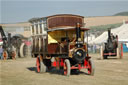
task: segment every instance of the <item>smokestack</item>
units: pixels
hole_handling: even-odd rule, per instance
[[[8,42],[10,45],[11,41],[11,33],[8,33]]]
[[[111,36],[111,29],[109,29],[108,32],[108,37],[110,40]]]
[[[76,28],[76,39],[78,42],[80,38],[81,40],[81,32],[80,25],[81,24],[77,23]]]

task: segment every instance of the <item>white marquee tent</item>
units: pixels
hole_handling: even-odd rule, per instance
[[[128,44],[128,23],[122,23],[124,24],[119,27],[111,30],[111,31],[114,35],[118,35],[119,42],[127,42]],[[89,44],[103,44],[101,43],[106,42],[108,36],[108,32],[107,31],[103,33],[100,35],[100,36],[89,42]]]

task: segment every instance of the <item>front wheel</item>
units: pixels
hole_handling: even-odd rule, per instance
[[[65,76],[69,76],[71,72],[70,65],[70,61],[67,59],[65,59],[64,64],[64,74]]]
[[[13,60],[16,59],[17,56],[17,52],[15,47],[14,46],[12,47],[13,51],[11,53],[11,57]]]
[[[9,52],[5,51],[3,53],[3,58],[5,61],[8,57],[8,53]]]
[[[16,59],[17,54],[16,51],[12,51],[12,55],[11,55],[13,60]]]
[[[88,61],[88,74],[93,76],[94,74],[95,69],[93,61],[90,59]]]

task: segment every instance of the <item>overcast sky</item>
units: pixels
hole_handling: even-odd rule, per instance
[[[128,1],[126,0],[115,0],[111,1],[105,0],[100,1],[94,0],[61,0],[2,0],[0,4],[1,4],[0,10],[1,18],[0,23],[12,23],[28,21],[30,19],[34,17],[43,17],[56,14],[77,14],[83,16],[107,16],[112,15],[119,12],[128,11]]]

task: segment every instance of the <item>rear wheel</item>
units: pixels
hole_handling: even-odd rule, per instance
[[[30,48],[31,50],[30,46],[25,45],[25,43],[22,43],[20,47],[20,57],[30,57],[31,55],[31,51]]]
[[[90,59],[88,61],[88,74],[93,76],[94,74],[95,69],[93,61]]]
[[[70,65],[70,61],[67,59],[65,59],[64,64],[64,74],[65,76],[69,76],[71,72]]]
[[[43,61],[40,60],[40,57],[37,57],[36,61],[36,65],[37,71],[38,73],[42,73],[46,72],[46,67],[43,62]]]
[[[38,74],[40,71],[40,61],[39,57],[37,57],[36,62],[36,67]]]
[[[24,54],[24,48],[25,44],[23,42],[20,47],[20,57],[25,57]]]
[[[117,57],[118,59],[122,59],[121,52],[122,52],[121,48],[118,47],[116,50],[117,50],[116,53],[117,53]]]

